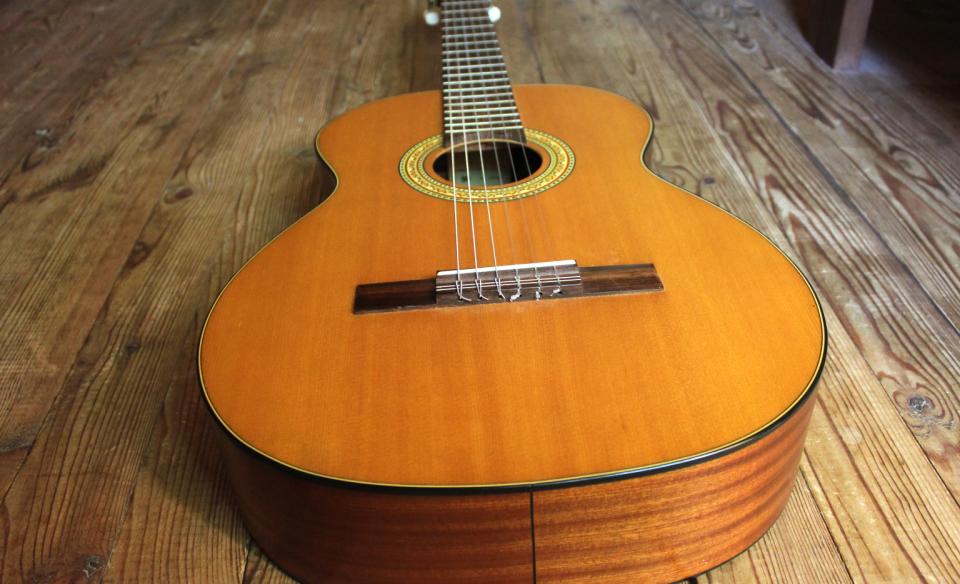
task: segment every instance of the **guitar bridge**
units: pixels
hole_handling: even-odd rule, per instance
[[[435,278],[366,284],[356,286],[353,311],[357,314],[400,310],[423,309],[433,307],[464,307],[476,305],[571,298],[585,296],[662,291],[663,287],[653,264],[632,264],[613,266],[599,266],[580,268],[574,260],[557,261],[455,270],[438,271]]]

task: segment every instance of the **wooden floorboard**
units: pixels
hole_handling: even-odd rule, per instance
[[[227,10],[224,2],[212,2],[181,12],[179,18],[171,18],[151,34],[131,66],[93,88],[46,153],[28,165],[20,164],[3,186],[3,208],[0,214],[0,262],[4,263],[0,291],[5,299],[0,309],[0,348],[5,364],[0,370],[0,443],[4,454],[0,463],[0,487],[5,490],[10,478],[8,469],[15,466],[29,448],[95,318],[111,292],[112,282],[128,259],[149,212],[159,198],[210,99],[236,55],[243,37],[259,11],[258,0]]]
[[[439,85],[438,32],[421,25],[419,1],[272,0],[10,2],[0,4],[0,429],[0,581],[218,582],[290,582],[249,538],[235,511],[214,442],[215,431],[197,388],[195,350],[202,320],[222,285],[257,249],[316,204],[331,181],[312,153],[312,136],[329,118],[373,99]],[[955,87],[907,53],[884,57],[896,47],[868,45],[862,72],[837,74],[819,62],[805,42],[793,5],[785,0],[631,0],[542,2],[503,0],[500,34],[514,81],[586,84],[623,94],[651,111],[657,130],[645,160],[656,173],[748,220],[784,249],[812,279],[824,304],[832,345],[795,490],[782,517],[755,547],[696,580],[715,582],[960,582],[960,397],[960,158]]]

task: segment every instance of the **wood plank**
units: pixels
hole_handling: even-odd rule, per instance
[[[147,455],[136,476],[134,492],[125,514],[113,517],[117,527],[124,521],[117,542],[101,575],[106,582],[227,582],[241,580],[248,538],[233,503],[231,489],[224,475],[216,427],[210,423],[209,414],[202,402],[198,381],[190,366],[195,356],[192,344],[185,342],[171,370],[174,375],[159,418],[151,424],[154,432],[146,446]],[[197,318],[190,332],[199,336],[199,325],[203,321]],[[193,517],[201,517],[205,521],[200,525]]]
[[[187,21],[171,20],[151,38],[151,48],[138,55],[138,65],[106,83],[66,133],[57,148],[32,167],[19,170],[4,184],[2,197],[10,202],[0,214],[0,259],[5,271],[0,283],[0,329],[10,332],[0,340],[4,363],[0,370],[0,449],[5,453],[0,464],[0,492],[5,488],[31,442],[108,292],[113,280],[123,264],[149,252],[141,246],[130,259],[129,253],[154,203],[165,194],[174,200],[185,193],[163,193],[162,186],[177,165],[177,158],[194,133],[208,101],[234,57],[242,37],[260,9],[256,0],[228,11],[225,3],[217,2],[181,14]],[[206,59],[196,59],[197,50],[205,52]],[[207,35],[199,45],[197,35]]]
[[[0,180],[11,173],[14,165],[31,166],[52,144],[81,104],[90,99],[90,93],[98,91],[106,79],[131,66],[134,57],[145,44],[150,42],[157,30],[173,21],[187,19],[191,10],[175,2],[137,4],[113,1],[105,3],[54,1],[29,11],[25,22],[21,20],[0,48],[5,54],[3,71],[0,75],[0,163]],[[211,5],[202,5],[195,8],[201,13]],[[24,159],[25,152],[32,153]]]
[[[132,271],[152,254],[146,238],[132,245],[159,193],[164,195],[161,208],[174,208],[191,194],[184,190],[164,191],[160,188],[169,177],[207,104],[208,97],[219,85],[245,35],[261,10],[257,2],[221,13],[222,4],[211,4],[206,12],[187,12],[197,20],[176,23],[170,39],[157,38],[156,51],[141,55],[142,67],[129,77],[117,79],[88,115],[93,119],[78,131],[78,139],[108,119],[117,121],[120,144],[100,146],[116,150],[117,156],[104,165],[104,176],[90,187],[66,192],[74,213],[60,229],[50,258],[41,263],[28,294],[22,294],[12,305],[29,301],[35,308],[6,316],[26,321],[54,300],[81,304],[35,323],[55,349],[73,336],[77,345],[87,333],[70,320],[85,312],[91,322],[104,298],[92,292],[106,292],[121,265]],[[136,362],[142,344],[136,330],[128,329],[124,315],[138,311],[127,294],[107,306],[105,313],[116,318],[108,328],[91,334],[65,385],[66,391],[47,418],[47,428],[3,501],[8,520],[2,534],[4,549],[4,580],[18,581],[26,578],[101,572],[120,523],[110,521],[121,514],[129,493],[122,473],[135,471],[140,458],[134,442],[117,441],[128,430],[150,433],[150,423],[136,424],[137,416],[116,418],[107,403],[124,404],[154,419],[160,399],[150,402],[149,394],[140,390],[147,381],[135,375],[125,378],[126,388],[100,405],[76,412],[70,406],[84,403],[82,397],[98,398],[98,375],[110,375],[117,360]],[[15,360],[3,372],[20,385],[4,384],[5,398],[17,405],[3,430],[25,440],[31,440],[59,384],[72,355],[54,353],[63,361],[38,368],[35,335],[21,341],[28,344],[21,363]],[[4,336],[4,343],[11,343],[7,357],[20,349],[13,334]],[[100,495],[100,489],[120,489],[121,497],[113,499]],[[190,33],[204,30],[208,41],[198,46]],[[176,90],[167,93],[157,91],[158,80]],[[9,390],[23,391],[23,397],[13,399]],[[33,375],[18,375],[12,364]],[[126,216],[123,224],[116,226],[116,216]],[[206,53],[204,60],[196,58],[198,49]],[[101,353],[105,344],[117,352]],[[16,451],[25,455],[29,443]],[[98,450],[91,445],[103,440]]]
[[[960,328],[960,250],[955,243],[960,236],[960,199],[953,195],[960,189],[960,153],[943,147],[943,142],[922,122],[896,107],[883,107],[874,97],[837,77],[779,32],[761,11],[747,9],[720,11],[706,9],[702,3],[691,0],[686,5],[744,75],[751,77],[763,99],[774,107],[793,133],[816,154],[816,159],[858,213],[862,214],[880,237],[915,276],[925,291],[946,314],[954,329]]]
[[[195,372],[197,330],[219,290],[241,265],[266,242],[318,202],[318,196],[333,189],[333,176],[322,169],[312,148],[314,133],[332,114],[330,95],[347,79],[381,96],[405,90],[410,79],[395,74],[409,57],[387,51],[398,39],[395,23],[417,17],[408,7],[393,3],[360,7],[345,1],[322,6],[306,1],[273,3],[220,96],[197,135],[197,147],[186,155],[189,164],[179,169],[166,190],[176,192],[186,188],[217,201],[206,208],[154,214],[146,230],[159,240],[151,255],[164,254],[166,263],[139,265],[159,277],[173,264],[192,271],[200,286],[192,286],[180,303],[181,314],[171,313],[169,327],[155,333],[157,339],[176,337],[187,350],[177,357],[169,347],[149,347],[163,366],[156,365],[158,380],[143,390],[157,397],[172,382],[153,442],[146,444],[147,464],[139,470],[125,521],[105,575],[106,581],[166,581],[175,573],[190,581],[226,581],[229,577],[246,581],[289,581],[252,543],[237,519],[233,498],[223,490],[222,466],[205,462],[221,456],[211,443],[219,431],[201,400]],[[153,291],[157,303],[182,294],[174,280]],[[216,212],[217,227],[195,231],[189,226]],[[372,39],[354,51],[354,30],[366,29]],[[330,54],[347,54],[339,63],[330,65]],[[185,242],[167,231],[191,234]],[[267,118],[259,115],[264,110],[277,113]],[[268,60],[278,66],[264,67]],[[371,19],[376,13],[387,17]]]
[[[273,562],[272,563],[254,543],[251,547],[246,564],[246,569],[243,579],[243,584],[293,584],[297,581],[286,574],[277,567]]]
[[[868,40],[859,75],[844,75],[840,77],[842,85],[857,89],[860,94],[869,96],[874,106],[895,114],[928,144],[938,149],[956,148],[960,134],[960,100],[954,99],[957,89],[956,75],[941,74],[928,68],[933,64],[919,58],[910,47],[904,50],[904,44],[921,32],[914,30],[904,30],[898,26],[889,34],[880,26]],[[784,39],[797,50],[808,54],[806,39],[799,28],[806,19],[802,5],[789,6],[781,0],[754,0],[756,8]],[[945,21],[934,31],[926,30],[942,43],[944,38],[949,39],[949,21]],[[876,24],[881,25],[887,2],[880,2],[875,10]],[[936,64],[950,64],[950,59],[939,58]],[[896,7],[903,4],[894,0]]]
[[[36,2],[22,1],[12,1],[0,6],[0,57],[6,66],[0,71],[0,96],[5,96],[9,90],[23,80],[23,74],[36,67],[63,38],[71,24],[76,22],[78,15],[89,11],[91,7],[83,2],[69,2],[65,0],[41,0]],[[75,28],[75,38],[90,28],[89,26],[80,26]],[[82,50],[82,45],[72,45],[72,50]]]

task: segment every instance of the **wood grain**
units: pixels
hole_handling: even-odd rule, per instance
[[[290,582],[242,532],[218,464],[192,383],[195,331],[220,287],[263,243],[316,204],[323,182],[309,154],[312,132],[332,116],[381,97],[439,87],[438,35],[420,22],[418,1],[298,3],[272,0],[267,23],[276,20],[269,42],[261,35],[233,61],[229,57],[254,30],[250,11],[236,21],[215,2],[10,1],[0,4],[0,228],[0,347],[0,395],[11,405],[0,424],[0,471],[10,488],[3,502],[3,580],[168,581],[206,575],[219,581]],[[958,134],[955,81],[931,71],[897,46],[869,47],[861,74],[839,76],[819,64],[799,32],[794,3],[781,0],[688,3],[550,2],[500,0],[504,16],[498,26],[512,75],[518,82],[578,83],[615,91],[643,104],[658,124],[646,161],[658,174],[734,211],[765,231],[809,272],[826,302],[832,346],[797,483],[780,520],[748,551],[698,579],[713,582],[953,581],[957,579],[955,410],[949,389],[958,386],[954,338],[943,334],[958,323],[955,219],[950,207]],[[225,18],[234,33],[215,33]]]
[[[290,574],[306,582],[444,583],[449,582],[482,583],[486,582],[525,583],[533,580],[534,574],[530,519],[530,495],[524,491],[497,495],[446,495],[372,492],[330,485],[285,469],[252,453],[220,431],[227,468],[245,523],[261,547]]]
[[[537,491],[533,499],[538,582],[574,582],[673,581],[703,572],[735,556],[763,534],[778,517],[792,490],[807,424],[815,403],[812,399],[772,434],[730,455],[682,469],[635,479],[569,489]]]
[[[0,420],[0,441],[10,455],[3,465],[16,467],[34,437],[123,264],[149,252],[141,245],[131,254],[138,235],[191,136],[206,106],[197,102],[208,100],[232,62],[243,34],[260,8],[254,1],[211,27],[223,6],[216,3],[183,15],[187,22],[172,21],[158,31],[127,75],[117,75],[102,87],[94,82],[95,93],[63,135],[50,136],[42,155],[34,151],[3,184],[0,230],[17,235],[0,240],[0,255],[8,269],[0,287],[8,300],[0,309],[0,327],[11,332],[0,340],[6,366],[0,369]],[[188,86],[187,90],[156,89],[146,82],[157,75]],[[210,53],[205,61],[194,58],[197,49]],[[0,481],[5,489],[10,477],[5,472]]]

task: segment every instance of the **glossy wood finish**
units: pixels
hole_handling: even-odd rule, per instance
[[[576,488],[534,492],[533,499],[538,582],[670,582],[701,573],[742,552],[768,530],[780,514],[792,490],[805,435],[815,400],[810,398],[789,420],[767,437],[727,456],[681,469],[634,479]]]
[[[655,294],[617,295],[450,310],[404,311],[358,316],[351,311],[356,284],[412,279],[455,265],[451,204],[416,192],[401,181],[395,166],[409,146],[440,130],[440,96],[435,92],[405,95],[366,105],[331,122],[318,137],[318,148],[340,179],[338,192],[260,252],[225,289],[207,321],[200,352],[201,373],[210,404],[226,427],[248,445],[283,464],[322,476],[373,484],[454,487],[547,482],[665,464],[737,443],[777,419],[805,394],[820,368],[824,339],[820,313],[810,287],[791,263],[757,232],[721,210],[653,176],[639,160],[652,128],[647,113],[622,97],[593,89],[568,86],[519,86],[515,93],[529,126],[563,137],[578,159],[568,179],[539,195],[492,207],[501,264],[573,258],[582,266],[654,262],[666,290]],[[481,265],[492,264],[486,241],[480,238]],[[461,233],[469,233],[467,206],[462,204]],[[479,213],[477,233],[488,233]]]
[[[386,493],[339,487],[288,470],[252,454],[221,433],[226,465],[244,522],[264,551],[290,574],[305,582],[408,583],[530,583],[533,579],[529,494],[524,492],[493,495],[446,496]]]
[[[246,526],[268,555],[303,582],[423,583],[472,582],[669,582],[700,573],[736,555],[759,538],[779,516],[790,494],[814,401],[809,398],[786,422],[756,442],[722,458],[671,471],[595,485],[538,491],[472,495],[435,495],[427,491],[385,492],[339,486],[284,469],[222,435],[226,464]]]

